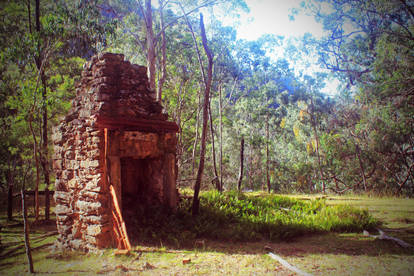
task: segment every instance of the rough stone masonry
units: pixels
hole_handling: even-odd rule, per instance
[[[139,204],[156,204],[175,208],[178,196],[176,188],[176,133],[179,129],[175,123],[167,121],[167,115],[162,112],[162,106],[155,100],[154,92],[149,90],[146,67],[132,64],[125,60],[122,54],[103,53],[95,56],[85,64],[81,80],[76,89],[76,95],[69,112],[54,130],[53,135],[54,146],[53,165],[56,176],[55,188],[56,216],[58,234],[57,247],[63,249],[88,251],[95,249],[116,246],[112,212],[112,200],[109,191],[109,184],[114,186],[123,213],[127,212]]]

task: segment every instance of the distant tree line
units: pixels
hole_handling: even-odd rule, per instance
[[[50,130],[68,110],[84,62],[94,54],[104,51],[123,53],[132,63],[147,64],[151,86],[171,117],[179,126],[177,154],[179,171],[178,184],[182,187],[194,187],[200,162],[205,164],[199,181],[202,189],[238,189],[239,170],[242,174],[240,189],[263,190],[285,193],[290,192],[360,192],[413,195],[414,191],[414,13],[413,2],[401,0],[348,0],[342,1],[306,0],[301,8],[321,21],[329,35],[319,40],[308,34],[295,41],[266,34],[255,41],[237,40],[235,28],[222,25],[215,15],[215,9],[233,10],[228,16],[235,16],[247,7],[243,1],[200,0],[196,1],[130,1],[124,0],[64,1],[1,1],[0,66],[0,190],[10,194],[23,185],[36,191],[52,188],[54,177],[50,162],[53,152]],[[307,75],[294,66],[311,55],[318,55],[320,67],[327,69],[344,83],[339,94],[329,97],[321,92],[329,76],[327,72]],[[284,45],[286,56],[277,59],[268,54]],[[205,15],[205,38],[200,23],[200,11]],[[241,163],[240,146],[242,138],[244,142],[243,159]]]

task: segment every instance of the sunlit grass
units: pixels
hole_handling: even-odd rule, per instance
[[[371,213],[373,217],[383,222],[385,227],[397,228],[402,227],[414,226],[414,200],[406,198],[399,198],[383,197],[383,198],[363,196],[355,196],[350,199],[346,197],[336,197],[331,200],[327,201],[328,206],[329,205],[345,204],[349,206],[353,206],[359,208],[363,208],[367,210]]]
[[[401,248],[390,241],[376,239],[364,236],[359,232],[335,232],[324,230],[314,232],[308,226],[301,235],[285,238],[279,237],[271,241],[260,231],[255,238],[242,239],[242,235],[236,238],[221,238],[212,233],[205,233],[202,227],[209,227],[218,221],[209,222],[217,212],[226,223],[216,226],[225,233],[222,237],[229,237],[233,234],[250,230],[242,227],[254,216],[253,225],[262,219],[266,220],[264,213],[277,214],[279,209],[287,216],[291,211],[297,218],[292,219],[305,220],[298,213],[313,214],[315,221],[317,216],[331,212],[337,215],[340,210],[370,210],[375,218],[380,219],[385,224],[379,227],[393,227],[395,218],[410,218],[414,210],[414,201],[398,198],[375,198],[354,196],[346,197],[317,196],[317,199],[301,195],[296,196],[268,195],[264,193],[257,193],[240,196],[236,193],[218,195],[213,192],[202,193],[201,215],[198,221],[193,221],[189,211],[190,199],[181,202],[180,208],[176,214],[161,212],[151,214],[136,231],[144,233],[150,240],[136,239],[131,254],[124,256],[114,256],[115,249],[107,249],[94,254],[83,254],[79,252],[53,252],[47,248],[35,249],[33,253],[35,270],[40,275],[52,274],[63,275],[243,275],[291,275],[292,273],[266,255],[265,245],[273,248],[274,252],[292,264],[305,271],[317,275],[414,275],[414,252]],[[26,258],[23,249],[14,256],[3,256],[0,262],[0,275],[28,275]],[[23,246],[22,226],[9,227],[5,226],[0,233],[3,246],[1,252],[6,252],[18,243]],[[32,226],[33,247],[54,242],[55,236],[48,237],[42,241],[34,241],[46,233],[42,226]],[[390,235],[401,238],[407,242],[414,243],[412,232],[391,232]],[[5,225],[4,217],[1,217],[0,224]],[[409,223],[400,222],[407,227],[411,227]],[[343,207],[344,202],[353,207]],[[267,220],[277,219],[268,215]],[[196,243],[203,240],[202,246]],[[227,206],[220,209],[216,206]],[[164,222],[156,221],[164,218]],[[240,228],[232,227],[239,224]],[[189,263],[182,262],[190,259]],[[151,231],[159,233],[154,235]],[[153,222],[152,231],[150,226]],[[325,213],[320,212],[325,209]]]
[[[338,232],[361,232],[365,229],[372,229],[379,224],[367,211],[342,205],[328,206],[325,201],[320,199],[307,201],[276,195],[240,194],[236,192],[219,193],[214,191],[202,193],[200,197],[200,214],[194,219],[190,212],[192,200],[187,197],[182,200],[176,213],[165,212],[159,209],[147,209],[137,210],[135,214],[135,224],[140,226],[140,231],[132,233],[134,239],[155,242],[162,241],[174,246],[179,247],[191,245],[195,240],[204,238],[221,240],[242,241],[255,241],[266,240],[273,241],[290,239],[304,235],[333,231]]]

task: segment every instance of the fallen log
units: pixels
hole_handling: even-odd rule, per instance
[[[312,276],[312,274],[307,273],[290,264],[282,258],[281,257],[277,255],[272,253],[273,252],[269,252],[268,255],[273,259],[277,261],[286,268],[298,274],[299,275],[308,276]]]
[[[11,258],[25,254],[25,251],[18,251],[19,249],[23,249],[24,247],[25,246],[17,248],[16,248],[12,250],[8,251],[1,255],[0,254],[0,259]],[[45,243],[47,244],[40,245],[36,247],[32,247],[31,250],[32,251],[34,251],[52,246],[54,244],[52,243]]]
[[[404,248],[413,248],[414,246],[400,239],[386,235],[381,229],[377,229],[379,233],[379,235],[370,235],[368,231],[364,230],[363,233],[364,236],[367,236],[375,238],[375,239],[388,240],[394,241],[396,243],[400,246]]]

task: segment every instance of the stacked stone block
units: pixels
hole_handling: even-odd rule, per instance
[[[167,120],[167,115],[162,113],[162,107],[154,98],[154,92],[148,89],[148,81],[145,67],[131,64],[120,54],[104,53],[94,57],[85,64],[81,80],[76,89],[76,95],[69,112],[61,122],[54,130],[53,136],[54,146],[53,165],[56,176],[55,189],[56,215],[57,227],[59,234],[56,246],[63,249],[88,250],[113,246],[114,244],[111,216],[111,199],[104,175],[105,157],[105,140],[103,128],[99,127],[98,123],[99,117],[116,118],[126,118],[152,120]],[[175,148],[175,135],[170,136],[172,140],[170,150]]]

